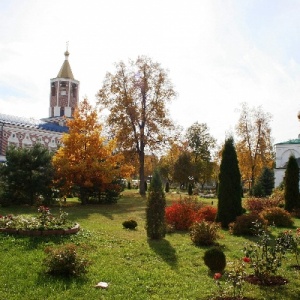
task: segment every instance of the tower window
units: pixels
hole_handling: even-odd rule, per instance
[[[53,83],[51,86],[51,96],[55,96],[56,92],[55,86]]]

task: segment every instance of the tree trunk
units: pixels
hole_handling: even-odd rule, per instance
[[[140,195],[145,196],[146,194],[145,188],[145,184],[144,167],[144,152],[142,151],[140,151],[139,156],[139,172],[140,182],[139,187]]]

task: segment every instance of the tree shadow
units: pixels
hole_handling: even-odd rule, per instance
[[[169,241],[165,240],[166,239],[158,240],[154,240],[148,239],[148,243],[151,249],[158,255],[168,264],[173,268],[175,268],[175,270],[178,266],[178,262],[177,258],[176,251],[172,246]]]

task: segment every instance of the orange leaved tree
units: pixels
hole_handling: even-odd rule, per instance
[[[75,187],[79,190],[79,197],[83,204],[86,204],[89,200],[90,193],[100,192],[115,180],[124,176],[128,176],[131,170],[124,162],[124,158],[122,154],[116,152],[114,140],[108,140],[102,136],[102,126],[98,120],[97,110],[92,107],[85,98],[79,105],[78,109],[75,111],[73,119],[68,120],[67,125],[70,131],[62,137],[62,146],[53,157],[53,163],[56,172],[55,179],[56,184],[65,194]]]

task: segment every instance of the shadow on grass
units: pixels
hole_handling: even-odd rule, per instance
[[[178,260],[177,261],[176,251],[172,246],[169,241],[165,240],[166,239],[158,240],[150,240],[149,238],[148,243],[149,245],[152,250],[158,255],[168,264],[173,268],[177,268]]]
[[[286,286],[272,287],[273,288],[261,286],[259,287],[260,289],[261,294],[263,297],[263,299],[270,300],[280,300],[285,299],[294,300],[298,300],[299,298],[299,290],[291,290],[287,284]]]
[[[68,289],[74,288],[74,286],[78,286],[79,287],[87,283],[88,282],[88,278],[84,275],[80,276],[73,276],[53,275],[48,274],[45,272],[39,272],[38,276],[36,281],[37,285],[45,285],[45,281],[47,286],[51,286],[56,285],[59,290],[59,287],[63,289],[63,290]]]

